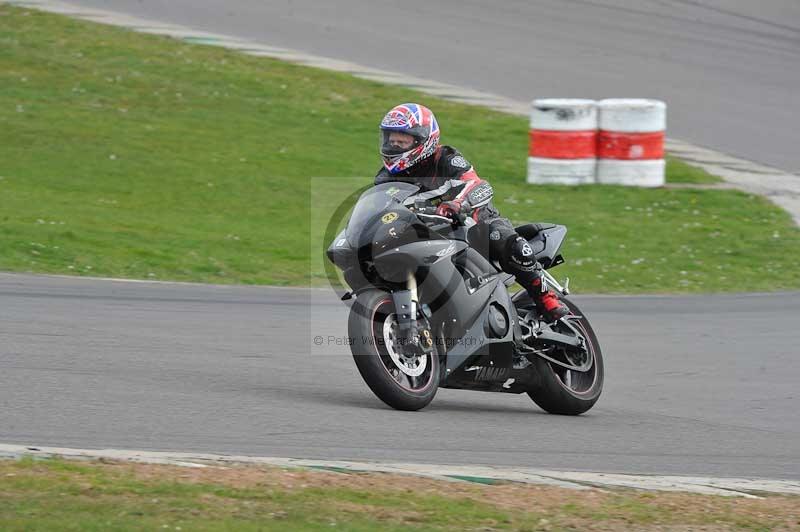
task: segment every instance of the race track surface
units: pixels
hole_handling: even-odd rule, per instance
[[[544,414],[525,396],[442,390],[429,408],[417,413],[395,412],[378,401],[361,380],[345,346],[313,347],[313,336],[345,335],[346,309],[330,291],[318,290],[141,283],[0,274],[0,443],[92,448],[194,451],[270,456],[466,464],[522,465],[553,469],[800,479],[800,412],[797,408],[799,373],[797,317],[800,313],[800,294],[675,297],[575,297],[596,328],[606,356],[607,385],[599,403],[586,416],[563,417]]]
[[[77,5],[106,9],[255,40],[260,42],[485,91],[524,101],[537,97],[653,97],[668,101],[668,135],[792,172],[800,172],[800,152],[796,149],[800,114],[800,3],[795,0],[516,0],[407,0],[401,1],[323,0],[66,0]]]

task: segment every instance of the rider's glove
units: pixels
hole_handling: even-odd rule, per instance
[[[455,222],[462,221],[465,217],[462,211],[462,206],[459,202],[453,201],[446,201],[441,203],[437,206],[436,213],[437,215],[449,218]]]

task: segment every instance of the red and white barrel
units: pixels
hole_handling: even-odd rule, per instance
[[[533,101],[530,122],[530,137],[527,182],[535,184],[558,184],[575,185],[595,182],[598,116],[595,100],[582,99],[538,99]]]
[[[663,101],[644,99],[608,99],[598,102],[599,126],[597,156],[597,182],[603,184],[615,184],[648,187],[664,186],[665,180],[664,142],[666,123],[666,105]]]

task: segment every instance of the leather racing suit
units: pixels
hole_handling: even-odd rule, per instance
[[[403,172],[391,174],[383,167],[375,177],[375,185],[392,181],[403,181],[419,186],[425,191],[437,189],[449,180],[461,180],[465,186],[452,189],[454,196],[443,204],[447,210],[458,212],[471,217],[478,224],[471,228],[469,238],[472,246],[490,260],[496,260],[505,272],[514,275],[517,282],[526,289],[541,312],[551,319],[557,319],[567,314],[569,310],[546,285],[543,278],[542,267],[536,260],[529,243],[517,233],[509,220],[500,216],[492,201],[493,191],[490,184],[479,177],[471,164],[453,147],[440,145],[432,155]]]

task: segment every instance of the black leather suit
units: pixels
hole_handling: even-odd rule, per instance
[[[492,202],[493,191],[491,185],[479,177],[472,166],[454,147],[440,145],[433,155],[415,165],[410,169],[398,174],[391,174],[383,167],[375,177],[375,185],[391,181],[401,181],[415,184],[425,191],[437,189],[449,180],[458,180],[464,182],[463,186],[453,189],[454,197],[444,199],[450,199],[457,204],[462,213],[473,218],[478,223],[470,231],[469,237],[471,245],[489,259],[498,261],[504,271],[515,276],[517,282],[533,295],[544,290],[546,285],[542,282],[541,266],[535,259],[532,249],[526,240],[519,236],[508,219],[501,217]]]

